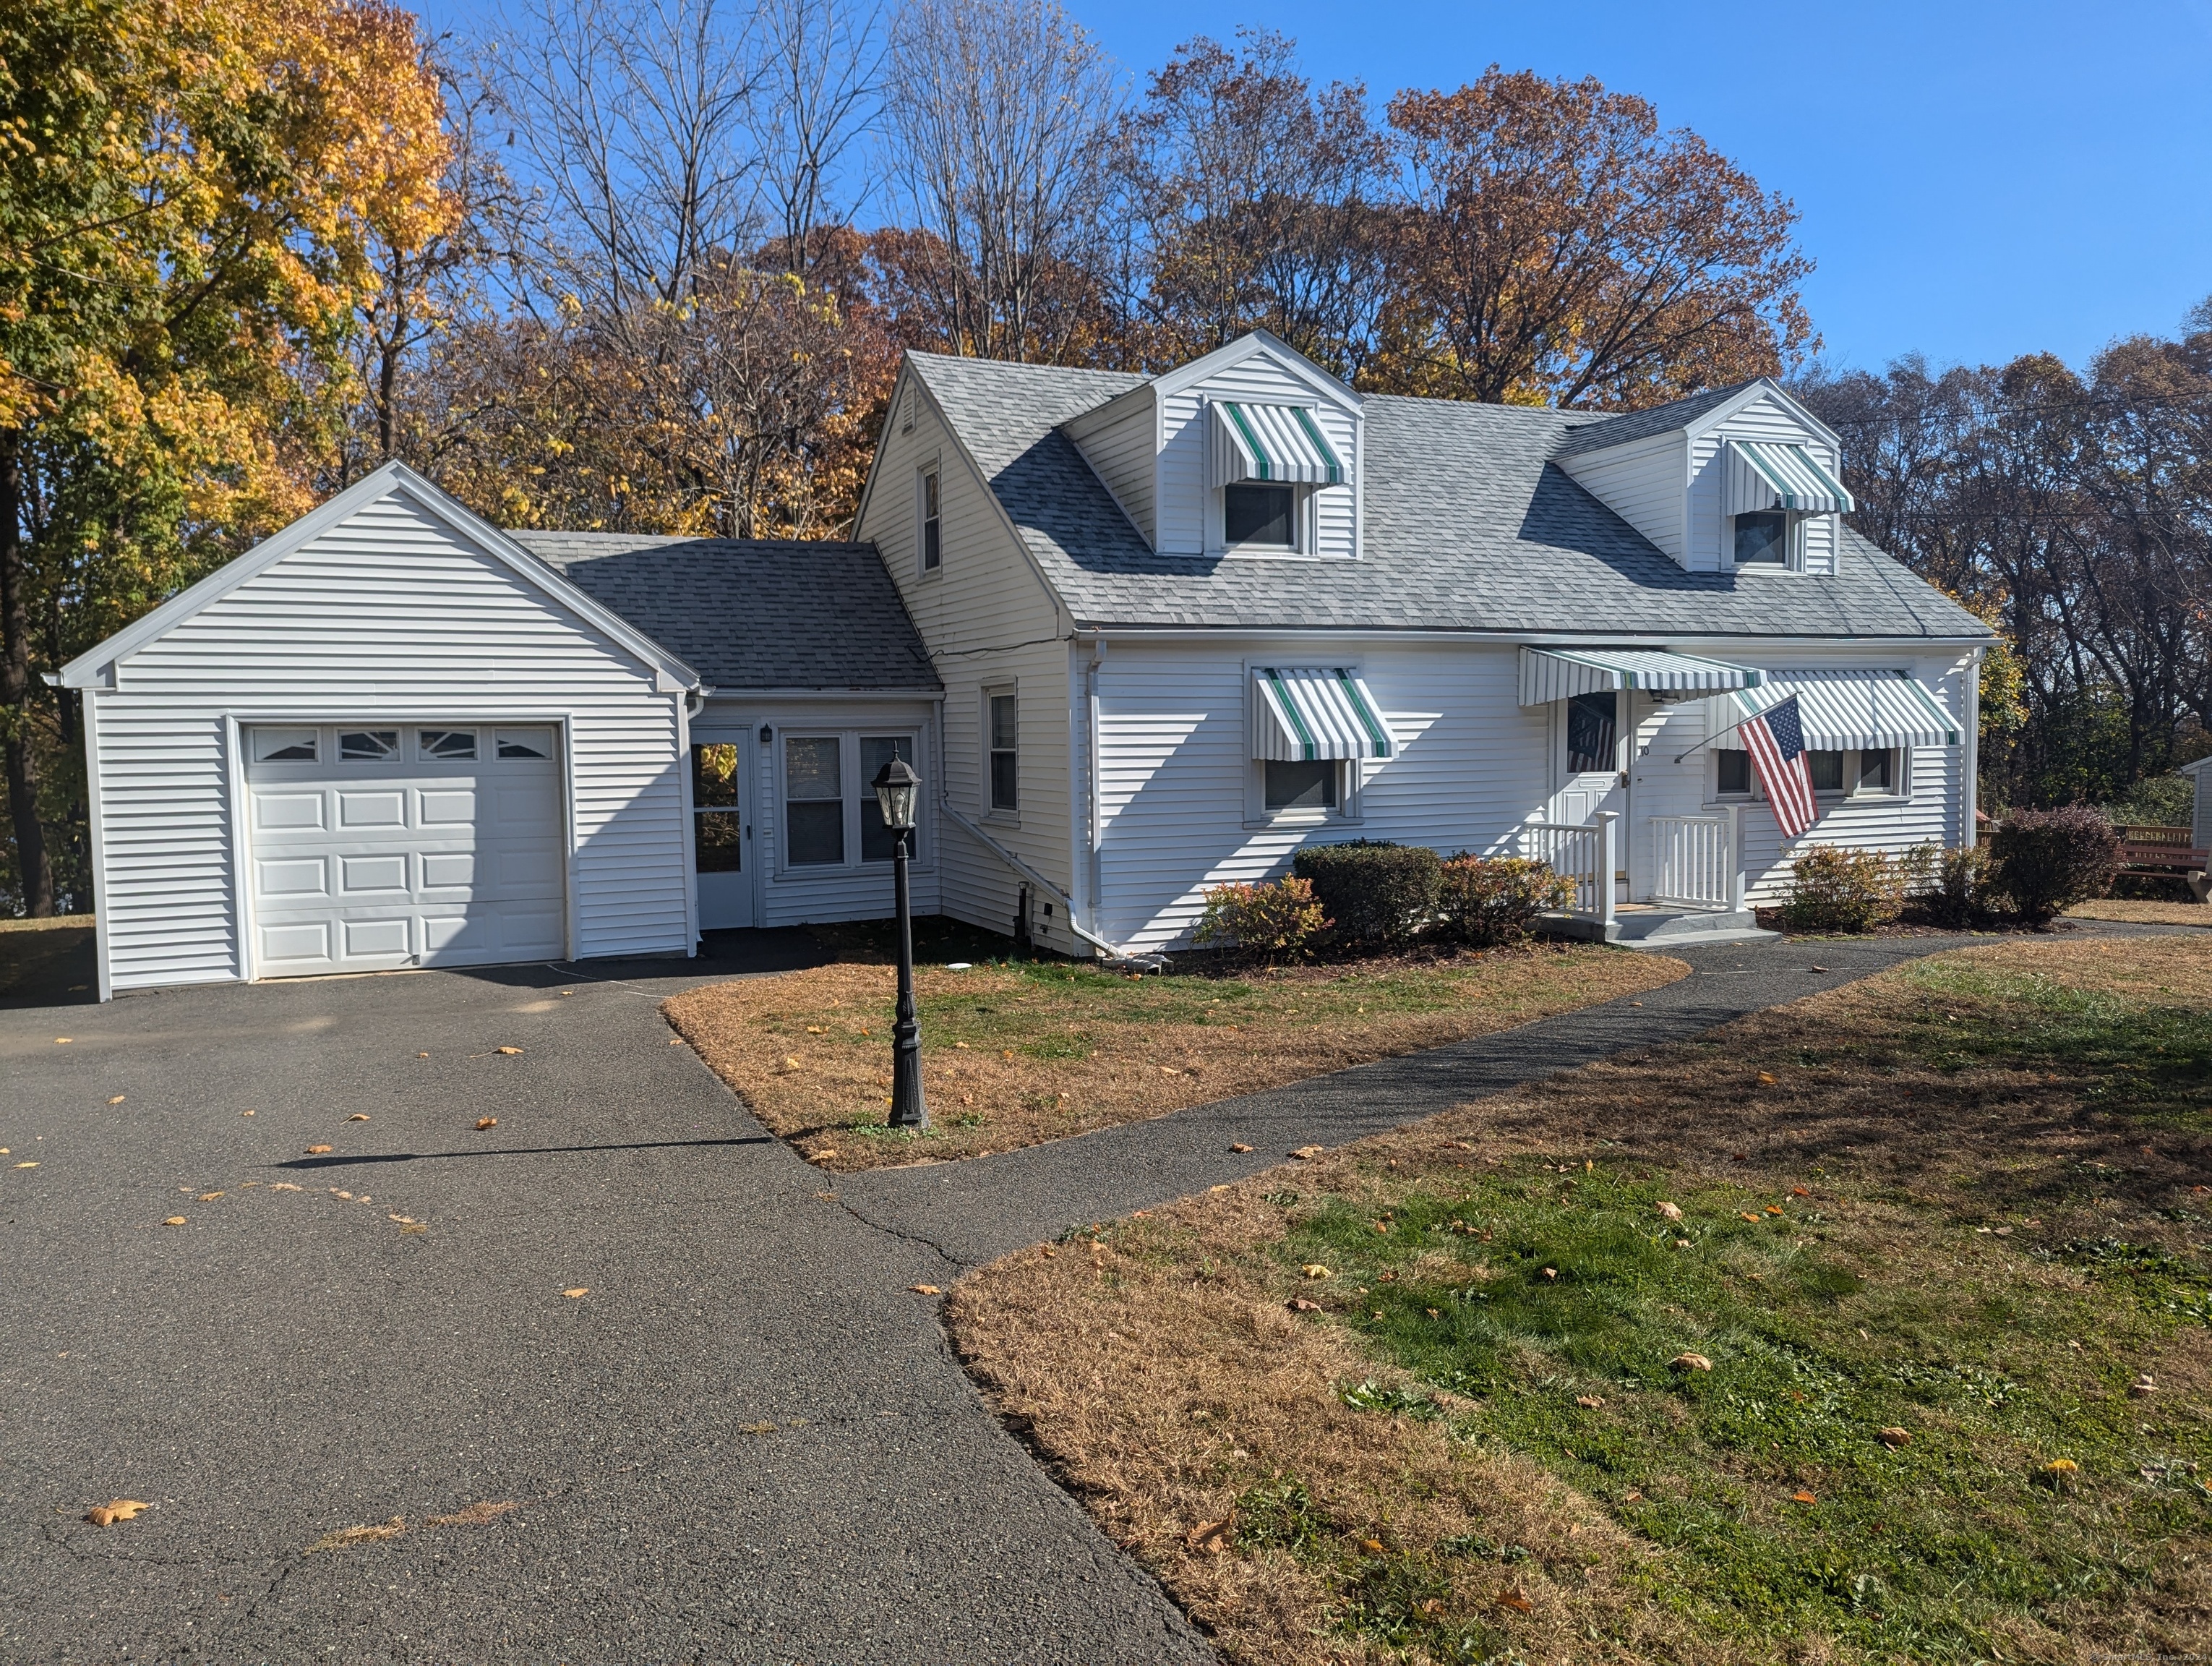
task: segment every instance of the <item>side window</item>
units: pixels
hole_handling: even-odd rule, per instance
[[[919,496],[919,547],[921,569],[925,573],[940,569],[942,559],[939,471],[933,466],[921,475]]]
[[[1011,813],[1018,812],[1018,716],[1016,693],[1011,687],[984,690],[987,719],[988,764],[988,806],[992,812]]]
[[[693,745],[693,794],[696,871],[702,873],[743,872],[744,823],[739,774],[744,749],[732,743],[711,743]]]
[[[1717,751],[1717,792],[1720,797],[1748,797],[1752,790],[1752,775],[1750,756],[1746,751]]]
[[[1807,755],[1812,786],[1816,793],[1832,793],[1843,791],[1845,782],[1845,753],[1840,751],[1810,751]]]
[[[1855,791],[1860,794],[1887,795],[1901,791],[1899,754],[1893,750],[1863,751],[1857,754],[1857,767]]]
[[[844,804],[841,741],[837,736],[787,736],[785,739],[784,776],[787,860],[791,866],[836,865],[845,862]]]
[[[894,758],[902,758],[910,766],[919,768],[914,736],[862,736],[859,739],[861,769],[860,792],[861,860],[866,861],[890,861],[896,854],[896,836],[885,824],[872,786],[878,772]],[[919,825],[907,836],[909,859],[921,856]]]

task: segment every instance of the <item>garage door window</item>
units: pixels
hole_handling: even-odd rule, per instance
[[[840,739],[835,736],[793,737],[785,740],[785,778],[787,860],[793,866],[842,865],[845,860],[845,813]]]
[[[397,759],[399,754],[398,732],[395,730],[341,731],[338,737],[338,756],[341,762],[388,762]]]
[[[496,755],[500,760],[549,760],[552,755],[551,732],[543,729],[503,729],[496,730]]]
[[[474,761],[477,756],[477,737],[475,730],[423,729],[418,733],[419,756],[427,760],[455,761]]]
[[[252,756],[256,763],[314,763],[318,757],[318,732],[311,728],[295,729],[260,727],[252,731]]]

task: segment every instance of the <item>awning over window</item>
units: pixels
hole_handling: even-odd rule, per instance
[[[1960,724],[1934,691],[1904,671],[1791,671],[1774,672],[1758,688],[1735,690],[1709,702],[1709,730],[1729,729],[1713,743],[1720,750],[1745,751],[1738,724],[1796,694],[1807,747],[1813,751],[1872,750],[1923,746],[1956,746],[1961,743]]]
[[[1723,512],[1730,516],[1777,509],[1808,513],[1850,512],[1855,505],[1851,496],[1802,445],[1730,439],[1726,444]]]
[[[1630,689],[1705,691],[1756,686],[1764,676],[1759,670],[1662,650],[1537,648],[1523,647],[1519,655],[1519,703],[1524,707],[1538,706],[1579,694]]]
[[[1327,486],[1344,483],[1341,464],[1310,411],[1301,407],[1217,400],[1212,405],[1213,486],[1221,486],[1245,480]]]
[[[1263,667],[1254,670],[1254,757],[1285,762],[1390,757],[1394,751],[1391,735],[1363,680],[1343,667]]]

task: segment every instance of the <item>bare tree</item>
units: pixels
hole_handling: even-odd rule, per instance
[[[855,216],[866,193],[846,189],[842,167],[877,119],[883,56],[880,9],[848,0],[763,0],[759,33],[763,52],[749,118],[769,208],[775,251],[786,270],[811,274],[830,233]]]
[[[1110,138],[1121,100],[1121,88],[1104,52],[1054,0],[909,0],[893,27],[886,65],[887,161],[921,240],[911,246],[906,280],[927,295],[950,350],[977,356],[1050,362],[1079,350],[1082,307],[1070,304],[1071,293],[1096,285]]]

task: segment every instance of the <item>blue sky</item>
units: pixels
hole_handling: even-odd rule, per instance
[[[2189,307],[2212,293],[2212,0],[1984,4],[1865,0],[1846,6],[1559,3],[1547,0],[1274,0],[1266,8],[1194,0],[1063,0],[1132,73],[1158,64],[1178,41],[1262,19],[1296,39],[1310,75],[1364,81],[1378,104],[1401,86],[1458,86],[1494,61],[1554,76],[1589,76],[1653,100],[1665,125],[1690,126],[1800,208],[1802,243],[1819,264],[1806,295],[1831,363],[1872,368],[1915,350],[1938,362],[2001,362],[2022,352],[2052,350],[2078,364],[2116,336],[2172,331]],[[434,27],[463,26],[485,0],[421,0]]]

